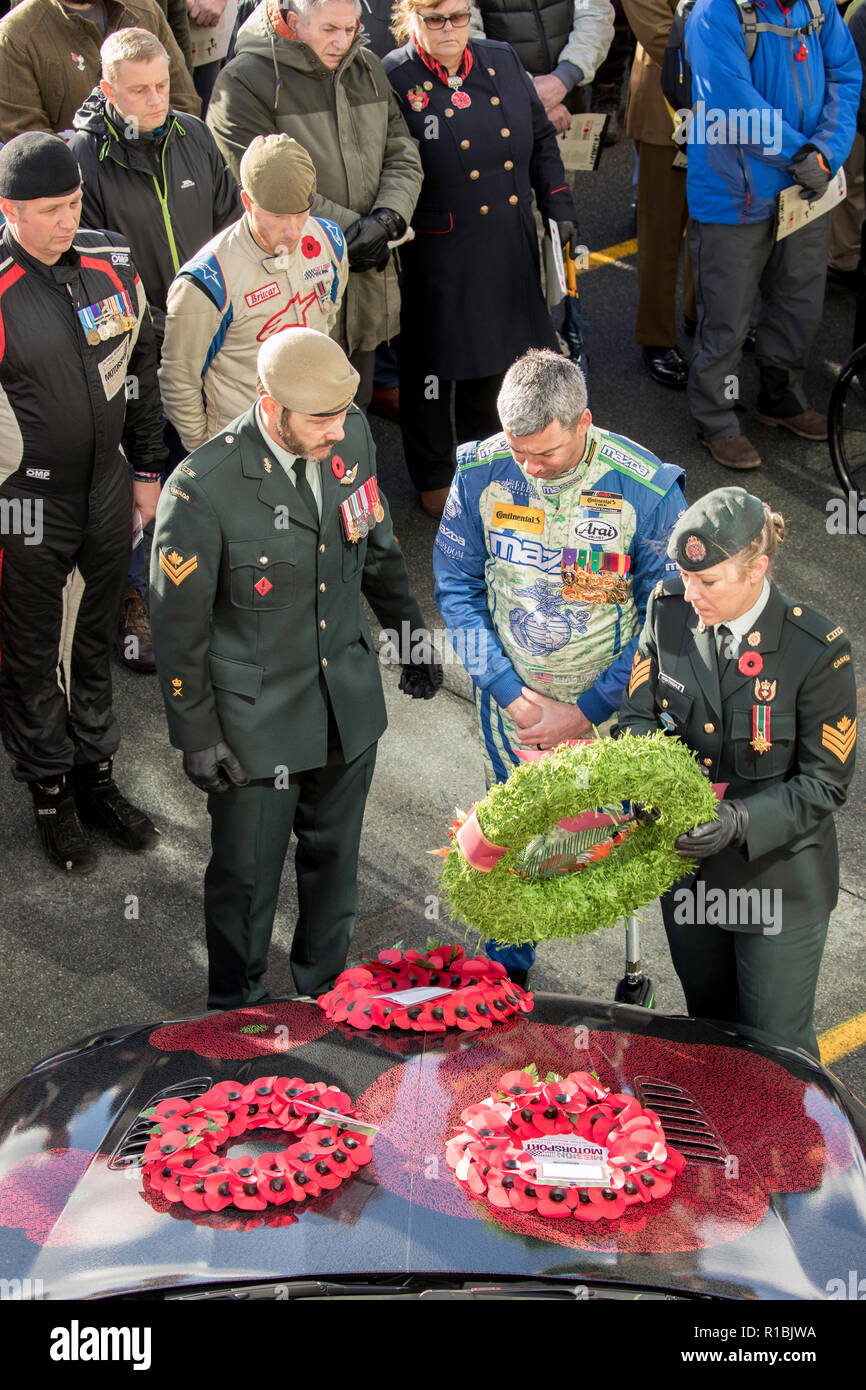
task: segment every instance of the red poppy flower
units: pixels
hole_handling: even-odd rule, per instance
[[[317,257],[321,254],[321,245],[314,237],[307,235],[302,238],[301,245],[301,250],[304,257],[310,259]]]
[[[340,479],[344,476],[346,471],[344,462],[341,456],[334,454],[331,460],[331,467],[335,478]]]
[[[746,651],[738,658],[738,669],[741,674],[749,677],[759,675],[763,668],[763,661],[760,653],[753,651]]]

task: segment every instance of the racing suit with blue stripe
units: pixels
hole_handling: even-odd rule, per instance
[[[473,680],[487,785],[504,781],[519,761],[520,737],[507,709],[525,686],[578,708],[593,725],[601,724],[619,709],[652,587],[676,568],[666,557],[666,540],[678,516],[685,510],[683,470],[663,462],[637,443],[590,425],[581,462],[561,476],[543,480],[528,476],[513,458],[503,435],[463,446],[434,550],[435,598],[454,645]],[[488,942],[488,952],[510,969],[528,969],[535,957],[532,944],[501,949]],[[570,564],[595,566],[585,583],[571,583]]]

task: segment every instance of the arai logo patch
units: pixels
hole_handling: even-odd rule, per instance
[[[573,524],[573,534],[577,539],[589,543],[597,543],[610,542],[618,539],[620,533],[618,527],[609,521],[602,519],[586,519]]]

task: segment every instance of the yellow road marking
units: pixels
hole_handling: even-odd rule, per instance
[[[588,266],[578,269],[577,273],[582,274],[597,268],[617,262],[626,257],[636,254],[637,250],[637,238],[614,245],[597,252],[591,253],[588,259]]]
[[[828,1030],[818,1037],[819,1048],[823,1065],[827,1066],[866,1044],[866,1011]]]

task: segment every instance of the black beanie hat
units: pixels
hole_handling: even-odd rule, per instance
[[[81,177],[77,161],[64,140],[57,136],[42,132],[24,132],[6,143],[0,151],[0,197],[22,201],[46,197],[70,196],[80,185]]]

